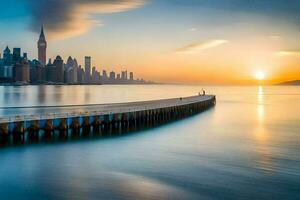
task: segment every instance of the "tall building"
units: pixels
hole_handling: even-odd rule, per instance
[[[130,72],[130,81],[133,81],[134,80],[134,76],[133,72]]]
[[[92,72],[92,83],[96,84],[100,83],[100,74],[97,70],[96,67],[93,67]]]
[[[21,61],[16,63],[15,66],[15,80],[16,82],[29,83],[30,81],[30,74],[29,65],[28,61],[24,60]]]
[[[9,66],[12,64],[12,55],[10,49],[9,50],[8,45],[3,52],[3,55],[4,65]]]
[[[90,56],[86,56],[85,59],[85,81],[86,83],[90,83],[91,75],[91,58]]]
[[[14,80],[14,72],[15,66],[12,65],[12,55],[10,50],[7,46],[3,52],[3,59],[0,59],[0,82],[6,83],[9,82],[13,82]]]
[[[23,53],[23,58],[24,60],[28,60],[28,54],[27,53]]]
[[[46,55],[47,43],[44,33],[43,25],[41,28],[41,31],[37,46],[38,46],[38,59],[42,64],[43,65],[47,64],[46,63]]]
[[[47,65],[45,67],[45,80],[48,82],[56,82],[56,68],[52,63],[50,58],[49,61]]]
[[[44,69],[45,69],[38,60],[34,60],[30,62],[30,82],[33,83],[40,83],[44,81]]]
[[[13,56],[12,54],[13,61],[14,63],[22,61],[21,60],[21,49],[19,48],[13,48]]]
[[[74,72],[74,83],[77,83],[79,81],[77,80],[78,74],[78,63],[75,57],[74,59],[74,64],[73,68]]]
[[[56,80],[55,82],[59,83],[63,83],[64,81],[64,64],[62,58],[59,56],[57,56],[53,63],[54,67],[55,65],[56,73]]]
[[[76,59],[73,60],[73,59],[70,55],[65,66],[66,83],[77,83],[77,69],[78,65]]]
[[[116,74],[113,70],[111,73],[110,71],[110,80],[113,81],[116,79]]]
[[[122,71],[121,74],[121,79],[123,80],[127,80],[127,69],[126,71]]]
[[[81,66],[81,65],[78,66],[77,77],[77,82],[80,83],[84,83],[85,81],[85,75],[84,70]]]

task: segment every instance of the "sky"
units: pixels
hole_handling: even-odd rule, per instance
[[[59,54],[66,60],[68,56],[75,57],[81,64],[85,55],[92,56],[94,66],[101,71],[105,69],[118,71],[126,69],[134,71],[136,76],[142,77],[148,80],[165,83],[239,84],[251,84],[276,83],[284,81],[300,79],[300,44],[299,40],[300,30],[300,1],[295,0],[133,0],[12,0],[1,2],[1,7],[5,8],[0,13],[0,48],[11,47],[21,47],[24,52],[28,52],[30,58],[37,58],[37,41],[41,24],[44,24],[46,37],[48,41],[48,58],[54,58]]]

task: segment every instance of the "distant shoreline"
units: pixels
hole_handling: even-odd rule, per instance
[[[300,80],[292,80],[294,81],[290,81],[282,82],[275,85],[279,86],[300,86]]]
[[[60,83],[47,83],[35,84],[29,83],[31,84],[21,83],[0,83],[0,86],[81,86],[104,85],[161,85],[158,83],[137,83],[119,84],[106,84],[92,83],[88,84],[76,83],[72,84]]]
[[[205,86],[233,86],[233,87],[237,86],[244,87],[242,86],[249,87],[253,86],[253,87],[258,86],[260,85],[230,85],[210,84],[194,84],[174,83],[159,83],[152,82],[148,83],[117,83],[115,84],[111,83],[107,83],[103,84],[97,83],[71,83],[0,83],[0,86],[14,86],[12,87],[21,86],[95,86],[114,85],[184,85]],[[294,80],[296,81],[291,81],[283,82],[275,84],[261,85],[264,86],[300,86],[300,80]]]

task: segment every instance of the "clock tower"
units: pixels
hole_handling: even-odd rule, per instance
[[[46,65],[46,55],[47,43],[44,33],[43,25],[42,24],[40,36],[38,42],[37,47],[38,45],[38,60],[44,65]]]

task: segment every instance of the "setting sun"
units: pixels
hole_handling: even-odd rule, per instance
[[[265,78],[265,73],[262,71],[256,71],[254,75],[255,79],[258,80],[264,80]]]

